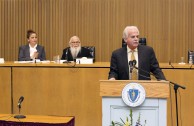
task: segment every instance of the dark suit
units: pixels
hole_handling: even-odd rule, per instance
[[[20,47],[19,46],[19,50],[18,61],[28,61],[32,60],[30,56],[30,49],[29,44],[25,45],[24,45]],[[37,45],[36,49],[37,49],[38,54],[38,58],[36,58],[42,60],[40,61],[46,60],[46,56],[45,51],[43,46]]]
[[[141,80],[150,80],[150,72],[152,72],[155,76],[158,79],[165,80],[165,77],[163,73],[159,67],[159,65],[155,55],[155,53],[152,47],[139,45],[138,48],[138,69],[139,67],[138,74],[138,79]],[[109,75],[109,79],[113,77],[118,80],[128,80],[129,78],[129,67],[128,62],[127,47],[124,47],[116,50],[112,53],[110,70]]]
[[[69,47],[68,47],[64,49],[63,52],[61,59],[63,60],[72,61],[73,61],[73,56],[72,55]],[[81,48],[81,49],[77,56],[77,58],[85,57],[90,58],[92,58],[92,54],[91,56],[89,49],[82,47]]]

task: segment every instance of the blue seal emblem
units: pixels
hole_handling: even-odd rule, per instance
[[[125,104],[131,107],[135,107],[139,106],[144,102],[145,98],[146,95],[145,90],[142,85],[141,85],[138,83],[130,83],[128,84],[123,88],[122,93],[122,98]]]
[[[140,93],[138,89],[128,89],[130,90],[126,93],[128,93],[128,97],[129,101],[133,102],[134,103],[139,99],[140,95]]]

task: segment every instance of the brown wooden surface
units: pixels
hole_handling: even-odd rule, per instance
[[[0,0],[0,57],[4,57],[6,61],[12,60],[13,61],[18,59],[18,54],[19,46],[23,45],[27,43],[26,36],[26,32],[28,29],[32,29],[36,31],[38,36],[38,43],[45,46],[46,54],[47,59],[52,60],[54,55],[62,55],[62,50],[69,45],[68,44],[70,37],[77,34],[80,38],[83,46],[96,46],[96,61],[102,62],[109,61],[112,51],[121,47],[122,33],[126,25],[137,25],[140,31],[140,37],[147,37],[147,45],[152,46],[156,53],[159,62],[176,62],[180,62],[180,57],[185,57],[185,62],[187,59],[187,54],[188,50],[194,50],[194,22],[193,24],[194,16],[194,0]]]
[[[96,62],[93,64],[83,64],[67,63],[55,63],[52,61],[51,61],[48,63],[41,63],[43,62],[37,63],[16,63],[13,61],[7,61],[3,64],[0,64],[0,67],[38,67],[36,66],[41,67],[85,67],[89,68],[91,67],[96,68],[100,67],[101,68],[109,68],[110,66],[110,62]]]
[[[178,101],[179,119],[179,124],[183,126],[193,126],[194,124],[193,118],[194,116],[194,105],[193,107],[194,101],[193,99],[194,95],[194,90],[193,92],[194,86],[194,69],[163,69],[163,71],[167,79],[178,84],[186,87],[186,89],[184,90],[180,88],[179,88],[177,93],[178,97]],[[168,100],[168,126],[176,125],[175,104],[175,96],[174,92],[173,85],[171,85],[170,97]],[[172,113],[171,115],[171,111],[172,109]],[[171,121],[172,120],[174,121]]]
[[[100,96],[104,96],[113,97],[117,96],[121,97],[122,95],[122,91],[125,86],[130,83],[133,82],[141,84],[144,88],[146,93],[146,97],[153,98],[168,98],[169,96],[169,82],[163,81],[136,81],[138,80],[131,81],[127,80],[129,81],[120,80],[114,81],[105,80],[101,80],[100,83]]]
[[[38,63],[34,64],[36,63],[14,63],[14,61],[5,61],[5,63],[4,64],[0,64],[0,67],[14,67],[18,66],[19,68],[19,66],[23,67],[28,66],[34,67],[38,66],[41,67],[39,66],[48,67],[92,67],[109,68],[110,66],[110,62],[96,62],[93,64],[82,64],[66,63],[55,63],[52,61],[51,61],[48,63],[41,63],[43,62]],[[194,65],[191,65],[187,63],[185,64],[171,63],[171,65],[168,64],[170,63],[159,63],[160,67],[160,68],[165,69],[170,69],[168,68],[173,69],[173,68],[176,69],[190,69],[194,68]]]
[[[0,103],[1,107],[0,109],[0,113],[10,113],[11,109],[11,92],[10,88],[11,82],[11,69],[12,67],[13,85],[13,110],[14,114],[18,114],[17,102],[20,96],[24,96],[24,100],[22,106],[21,113],[28,115],[48,115],[71,116],[75,116],[75,122],[76,126],[82,125],[87,126],[101,126],[102,117],[100,90],[100,84],[99,80],[106,80],[108,75],[109,69],[109,63],[99,63],[97,62],[89,67],[86,65],[80,65],[84,67],[80,67],[76,66],[76,68],[69,67],[65,67],[65,64],[38,64],[40,65],[34,64],[13,64],[12,62],[8,62],[5,64],[0,64],[0,94],[1,98]],[[194,87],[194,68],[190,69],[189,65],[174,65],[174,69],[167,63],[159,63],[167,79],[176,83],[186,86],[186,90],[179,89],[178,93],[179,113],[179,120],[182,125],[187,126],[194,125],[193,119],[194,115],[194,106],[193,108],[194,100],[193,101],[194,93],[193,91]],[[171,85],[170,96],[168,102],[168,126],[176,125],[175,104],[174,93],[173,88]]]
[[[11,106],[12,108],[11,103],[11,67],[0,67],[0,113],[11,113]]]
[[[35,122],[42,123],[67,123],[75,117],[70,117],[54,116],[49,116],[43,115],[45,116],[41,115],[25,115],[26,117],[27,118],[19,119],[14,118],[15,115],[9,114],[0,114],[0,120],[10,121],[19,122],[30,122],[37,123]]]
[[[13,107],[14,113],[18,113],[17,102],[21,95],[26,98],[22,104],[22,113],[27,114],[37,114],[52,115],[75,116],[75,121],[76,125],[90,126],[93,125],[100,126],[101,124],[102,113],[101,110],[101,98],[99,95],[99,80],[103,79],[107,79],[107,75],[110,68],[71,68],[73,67],[67,68],[46,68],[36,66],[38,67],[14,67],[13,70]]]

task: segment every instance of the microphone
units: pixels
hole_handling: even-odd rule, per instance
[[[183,89],[186,89],[186,87],[173,82],[165,79],[165,81],[169,81],[169,84],[172,84],[174,87],[175,94],[176,106],[176,111],[177,125],[178,123],[178,109],[177,105],[178,107],[177,98],[177,91],[179,87]],[[145,70],[143,70],[139,68],[138,69],[134,64],[134,68],[136,68],[138,70],[140,70],[150,75],[154,75],[156,77],[157,78],[161,78],[157,75],[155,75],[154,74],[149,72]],[[170,65],[173,67],[171,68],[175,68],[171,65],[171,62],[169,62],[169,66]],[[136,62],[137,61],[133,61],[131,62],[135,64]],[[149,79],[151,79],[150,76]],[[139,75],[141,76],[140,73]],[[147,76],[146,78],[148,78]]]
[[[136,60],[131,61],[132,65],[133,63],[133,68],[137,69],[138,70],[142,71],[148,74],[156,77],[156,78],[160,78],[158,76],[153,74],[153,73],[148,72],[135,66],[136,64]],[[169,81],[169,83],[173,84],[175,86],[179,87],[183,89],[186,89],[186,87],[173,82],[168,80],[165,81]],[[152,79],[151,78],[143,75],[139,75],[148,79]],[[130,62],[130,61],[129,60],[129,62]]]
[[[133,61],[129,61],[130,73],[132,73],[133,69]]]
[[[132,63],[133,67],[137,67],[135,66],[137,62],[136,60],[133,60]]]
[[[66,51],[66,58],[68,62],[68,56],[69,46]]]
[[[128,70],[130,70],[129,75],[129,79],[132,79],[132,75],[133,69],[134,69],[136,64],[136,60],[131,60],[130,62],[129,60],[129,65],[130,69]],[[133,79],[134,79],[134,78],[133,77]],[[135,79],[136,79],[136,78],[135,77]]]
[[[153,76],[157,78],[161,78],[159,76],[155,75],[154,74],[147,71],[139,68],[135,66],[137,62],[136,60],[132,60],[134,61],[128,61],[131,62],[131,63],[133,67],[134,68],[140,71],[141,71],[146,74]],[[139,76],[146,78],[151,80],[151,77],[149,76],[143,75],[138,72],[139,74]]]
[[[21,119],[26,118],[26,116],[24,115],[20,115],[21,103],[23,102],[24,98],[22,95],[19,99],[17,106],[18,106],[19,110],[19,115],[15,115],[14,118]]]
[[[131,74],[133,69],[133,68],[137,67],[135,66],[137,62],[135,61],[137,60],[131,60],[130,62],[129,60],[130,72]]]
[[[171,64],[171,60],[169,60],[169,65],[173,68],[175,67]]]
[[[67,61],[62,62],[64,63],[71,63],[68,58],[68,55],[69,47],[68,47],[65,53],[66,57],[66,59]]]
[[[22,101],[23,103],[24,97],[22,95],[19,99],[18,104],[16,105],[21,106]]]

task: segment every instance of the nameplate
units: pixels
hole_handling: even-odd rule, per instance
[[[0,58],[0,64],[3,64],[5,62],[4,59],[5,58]]]
[[[76,58],[76,64],[93,64],[93,58],[88,58],[85,57],[81,58]]]

